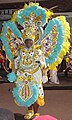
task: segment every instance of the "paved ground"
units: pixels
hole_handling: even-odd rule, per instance
[[[72,90],[72,75],[70,75],[66,76],[68,77],[64,76],[64,74],[62,74],[58,75],[58,76],[60,84],[59,85],[55,84],[51,84],[47,83],[44,85],[45,90]]]
[[[39,112],[42,114],[46,114],[51,115],[55,117],[59,120],[72,120],[72,90],[45,90],[45,102],[46,102],[44,107],[40,107]],[[24,120],[23,117],[23,116],[26,112],[26,108],[22,107],[18,107],[14,102],[13,100],[12,93],[8,91],[8,89],[13,87],[15,85],[8,83],[2,83],[4,84],[0,84],[0,108],[6,108],[10,110],[14,113],[15,113],[15,116],[16,120]]]

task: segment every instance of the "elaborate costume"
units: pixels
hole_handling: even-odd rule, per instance
[[[4,22],[2,35],[1,38],[7,55],[10,61],[14,61],[15,63],[16,74],[13,72],[8,75],[8,79],[10,82],[14,82],[15,80],[16,86],[13,90],[13,95],[15,99],[15,101],[18,105],[23,106],[29,107],[30,106],[34,103],[37,102],[40,106],[44,105],[44,95],[42,85],[42,81],[45,83],[47,80],[46,72],[46,68],[52,70],[61,63],[62,60],[64,55],[65,55],[69,48],[70,43],[69,45],[68,39],[70,38],[70,29],[69,25],[64,16],[59,16],[48,21],[53,14],[53,12],[44,8],[40,7],[38,3],[34,3],[30,2],[29,5],[25,4],[23,8],[15,12],[12,17],[11,21],[5,22]],[[26,47],[26,42],[28,39],[33,41],[33,45],[29,48]],[[43,28],[47,23],[47,25],[44,31]],[[23,26],[21,30],[19,26]]]

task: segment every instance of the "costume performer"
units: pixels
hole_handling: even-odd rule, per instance
[[[59,16],[55,18],[52,19],[53,12],[47,9],[43,8],[37,3],[30,2],[29,5],[25,4],[23,8],[15,12],[12,17],[11,21],[5,22],[4,22],[2,35],[1,37],[6,53],[7,56],[12,63],[12,66],[13,72],[8,74],[8,80],[11,82],[15,82],[16,86],[13,90],[13,94],[15,103],[20,106],[23,106],[28,107],[28,110],[25,116],[23,117],[26,119],[30,119],[34,116],[39,116],[38,112],[37,114],[38,108],[39,106],[43,106],[44,104],[44,95],[42,85],[42,81],[44,84],[47,80],[46,69],[48,69],[52,70],[61,63],[62,60],[64,55],[65,55],[68,50],[70,45],[68,40],[70,37],[70,29],[69,25],[64,16]],[[19,30],[18,24],[20,27],[21,25],[23,29]],[[47,23],[47,25],[44,31],[43,28]],[[47,21],[51,18],[51,20]]]

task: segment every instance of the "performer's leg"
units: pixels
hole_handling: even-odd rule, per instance
[[[32,110],[32,106],[33,106],[32,104],[29,108],[28,106],[28,110]]]
[[[38,111],[39,105],[35,102],[33,105],[34,113],[37,113]]]
[[[29,120],[30,118],[31,120],[34,115],[34,111],[32,109],[33,105],[29,106],[31,107],[28,107],[27,113],[25,114],[24,119]]]
[[[40,116],[40,113],[39,115],[38,111],[39,106],[36,102],[33,104],[34,114],[33,118]]]

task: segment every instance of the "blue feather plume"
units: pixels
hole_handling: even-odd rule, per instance
[[[15,82],[16,78],[16,74],[13,72],[12,72],[8,74],[7,73],[8,81],[13,82]]]

